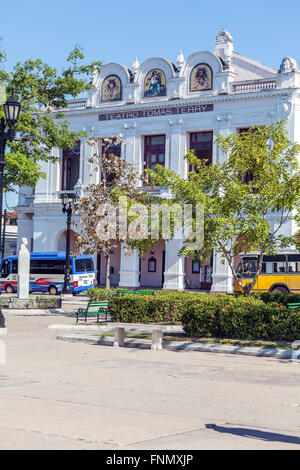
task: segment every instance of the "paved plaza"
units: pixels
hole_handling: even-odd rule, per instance
[[[7,349],[7,365],[0,365],[0,449],[172,449],[300,449],[300,365],[278,359],[193,352],[153,351],[146,349],[118,348],[61,341],[56,340],[57,331],[47,329],[48,325],[55,323],[75,324],[74,318],[63,316],[15,316],[8,313],[6,319],[8,334],[5,338]]]

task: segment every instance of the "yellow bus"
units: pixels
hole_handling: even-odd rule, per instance
[[[253,292],[272,292],[276,291],[284,293],[300,293],[300,254],[294,253],[281,253],[271,256],[264,255],[261,272],[259,274],[253,289]],[[251,283],[256,271],[258,260],[258,254],[246,254],[241,256],[241,261],[237,269],[238,276],[244,285]],[[236,281],[235,282],[234,290],[237,292],[243,291]]]

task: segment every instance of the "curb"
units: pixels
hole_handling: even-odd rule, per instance
[[[184,343],[176,341],[162,341],[163,349],[175,351],[193,351],[229,354],[245,355],[257,357],[270,357],[280,359],[292,359],[293,354],[293,350],[271,349],[263,348],[231,346],[220,345],[216,344],[196,343],[188,342]],[[90,344],[101,344],[109,346],[113,346],[113,337],[85,335],[79,334],[74,335],[70,334],[71,335],[58,335],[55,339],[60,340],[74,342],[84,342]],[[130,338],[126,338],[125,343],[125,347],[140,347],[144,349],[151,349],[151,341],[147,340],[141,340]]]
[[[20,316],[56,316],[63,314],[64,312],[63,310],[58,308],[59,309],[2,309],[3,313],[8,317],[11,315]]]

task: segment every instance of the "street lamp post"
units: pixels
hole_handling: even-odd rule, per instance
[[[5,164],[5,149],[7,141],[13,141],[15,137],[15,125],[18,120],[21,106],[19,102],[13,97],[15,96],[10,96],[3,106],[4,110],[5,117],[2,117],[0,121],[0,247],[3,258],[4,248],[3,242],[5,237],[2,237],[2,217],[3,195],[3,179]],[[0,307],[0,327],[4,332],[5,324],[5,318]],[[5,224],[4,229],[5,231]]]
[[[5,118],[3,116],[0,121],[0,247],[2,252],[2,246],[3,242],[2,237],[2,216],[3,194],[3,179],[5,164],[5,147],[8,140],[13,141],[15,137],[15,125],[18,120],[21,106],[14,96],[10,96],[3,106],[4,110]]]
[[[63,205],[62,211],[67,214],[67,224],[66,247],[66,266],[64,280],[64,285],[62,291],[63,294],[68,295],[72,295],[72,290],[70,286],[70,249],[71,227],[72,211],[77,198],[77,195],[73,193],[68,193],[66,192],[61,196],[62,200],[62,207]]]

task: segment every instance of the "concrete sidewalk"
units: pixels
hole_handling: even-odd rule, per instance
[[[113,348],[81,343],[76,344],[56,340],[57,331],[46,328],[56,321],[56,317],[22,317],[6,315],[8,334],[5,340],[7,347],[7,364],[0,367],[0,449],[206,449],[300,449],[300,395],[299,391],[300,365],[276,359],[217,354],[147,350],[126,348]],[[74,324],[74,318],[64,317],[64,324]]]
[[[209,352],[213,353],[245,355],[261,357],[273,357],[279,359],[291,360],[293,356],[293,349],[287,350],[283,349],[255,347],[236,346],[221,344],[193,342],[189,341],[169,341],[163,341],[163,348],[175,351],[179,351],[183,350],[188,351]],[[103,336],[103,334],[114,334],[114,328],[109,324],[101,326],[101,324],[96,325],[84,324],[69,325],[65,324],[50,324],[48,328],[59,332],[66,331],[73,332],[66,334],[58,334],[57,339],[73,342],[85,342],[91,344],[98,344],[113,345],[113,338]],[[129,347],[140,347],[144,348],[151,347],[151,341],[144,339],[125,338],[125,344]],[[140,334],[141,330],[136,328],[132,323],[132,328],[126,327],[127,334]],[[86,333],[93,332],[94,336]]]

